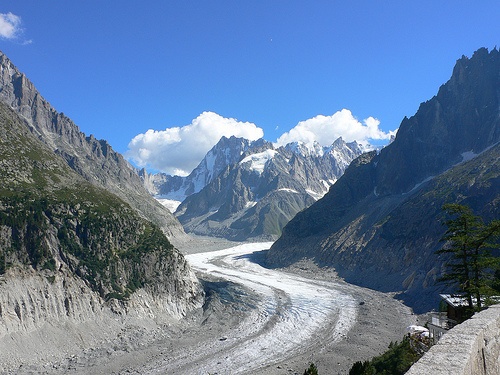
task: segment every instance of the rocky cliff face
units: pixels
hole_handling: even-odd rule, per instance
[[[176,214],[186,230],[197,234],[217,236],[234,240],[261,239],[276,239],[281,233],[283,227],[296,213],[309,206],[326,193],[328,189],[342,174],[349,163],[362,152],[361,146],[354,142],[348,144],[339,138],[331,147],[321,147],[318,143],[311,149],[302,144],[291,144],[275,149],[272,143],[261,140],[256,141],[235,153],[218,151],[223,154],[239,154],[234,163],[226,163],[224,169],[197,193],[187,197],[177,209]],[[244,140],[234,138],[233,143],[244,144]]]
[[[375,182],[378,194],[382,195],[407,192],[427,178],[441,173],[462,160],[462,154],[466,152],[478,153],[500,140],[500,129],[498,125],[500,76],[500,53],[496,50],[489,52],[483,48],[474,53],[472,58],[463,57],[457,61],[450,80],[440,88],[437,95],[430,100],[421,104],[417,113],[412,118],[402,120],[394,145],[382,150],[378,158],[377,178]]]
[[[439,89],[438,95],[421,105],[415,116],[404,119],[393,143],[379,152],[366,153],[354,161],[325,197],[295,217],[284,229],[282,237],[271,248],[268,257],[270,263],[278,265],[290,264],[304,257],[311,258],[321,264],[335,267],[341,276],[352,282],[386,291],[401,291],[401,297],[419,311],[434,307],[436,292],[442,286],[435,283],[442,271],[442,260],[433,253],[442,245],[439,241],[445,230],[441,223],[443,219],[441,208],[443,204],[455,202],[470,205],[474,211],[488,219],[500,216],[499,142],[500,138],[500,54],[496,49],[490,52],[481,48],[470,59],[463,57],[457,63],[451,79]]]
[[[85,136],[73,122],[62,113],[57,112],[41,95],[25,75],[19,71],[5,55],[0,52],[0,101],[6,104],[24,118],[31,127],[34,134],[52,150],[64,158],[69,166],[88,181],[96,186],[103,187],[117,195],[131,205],[142,217],[146,217],[159,226],[169,237],[182,236],[183,232],[182,227],[170,212],[149,196],[134,168],[104,140],[98,140],[91,136]]]
[[[124,326],[116,322],[148,319],[159,324],[181,318],[189,311],[202,306],[203,290],[184,258],[173,246],[158,227],[142,218],[130,205],[105,189],[94,186],[68,167],[66,161],[35,137],[31,128],[11,109],[0,102],[0,261],[0,345],[3,353],[17,350],[4,342],[29,344],[30,340],[40,339],[45,345],[45,333],[56,341],[52,343],[64,351],[64,345],[88,346],[94,338],[105,339],[107,334],[116,336]],[[76,334],[71,340],[58,340],[56,336],[64,336],[64,327],[73,327],[76,332],[87,332],[93,339],[86,340]]]

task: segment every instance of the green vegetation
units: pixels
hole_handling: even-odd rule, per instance
[[[31,267],[36,270],[45,272],[48,280],[55,281],[59,262],[64,264],[104,298],[125,299],[138,288],[154,283],[168,271],[169,257],[174,248],[159,228],[139,216],[129,205],[107,190],[93,186],[70,168],[65,161],[39,140],[10,108],[0,103],[0,193],[0,276],[13,267]]]
[[[77,198],[75,193],[65,189],[40,198],[36,193],[22,191],[0,197],[0,227],[8,227],[11,233],[10,247],[0,249],[0,274],[4,274],[13,262],[29,265],[35,269],[56,271],[56,259],[57,255],[78,275],[86,280],[91,287],[105,298],[125,299],[137,289],[147,284],[150,280],[141,267],[141,263],[147,254],[153,254],[158,261],[166,261],[166,256],[171,253],[173,247],[158,227],[138,217],[132,209],[117,198],[104,191],[93,191],[93,187],[83,186]],[[56,230],[60,249],[59,253],[54,255],[49,247],[50,230]],[[90,196],[89,192],[99,194],[99,201]]]
[[[418,350],[415,350],[411,343],[412,338],[405,336],[401,342],[391,343],[387,351],[379,356],[375,357],[369,361],[359,362],[354,363],[349,372],[349,375],[401,375],[407,372],[410,367],[421,357]]]
[[[491,255],[492,250],[500,247],[499,239],[500,235],[500,220],[493,220],[486,225],[481,217],[474,215],[469,207],[457,204],[447,204],[442,207],[451,218],[446,223],[448,228],[442,240],[446,242],[444,247],[436,252],[440,254],[451,254],[450,259],[446,262],[447,270],[445,274],[440,280],[454,285],[467,301],[468,305],[466,316],[471,316],[474,312],[482,310],[485,304],[489,304],[489,298],[499,293],[494,289],[495,273],[499,268],[499,258]]]
[[[39,265],[48,261],[50,256],[47,244],[43,240],[43,233],[47,228],[47,224],[44,218],[44,213],[47,209],[48,203],[46,199],[37,199],[24,195],[14,195],[6,199],[1,199],[0,202],[3,208],[0,212],[0,226],[10,227],[12,231],[11,251],[21,252],[25,248],[27,257],[24,261],[30,264],[36,269]],[[9,265],[6,254],[2,254],[2,249],[0,249],[0,256],[3,260],[0,270],[0,274],[5,272]],[[46,267],[51,268],[50,261]],[[9,251],[8,248],[3,251]]]
[[[313,363],[311,363],[309,367],[304,371],[304,375],[318,375],[318,371],[316,365]]]
[[[418,337],[411,336],[405,336],[401,342],[391,342],[386,352],[369,360],[363,362],[359,361],[355,362],[349,371],[349,375],[404,375],[412,365],[422,357],[423,353],[422,347],[425,346],[427,351],[428,346],[423,344]],[[307,370],[305,370],[304,375],[318,375],[318,369],[312,362]]]

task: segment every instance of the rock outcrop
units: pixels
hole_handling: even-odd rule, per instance
[[[422,104],[415,116],[403,120],[394,142],[380,151],[364,154],[354,161],[325,197],[306,210],[301,212],[284,228],[282,237],[273,245],[268,256],[269,264],[284,266],[305,257],[313,259],[322,265],[332,266],[348,281],[384,291],[399,291],[403,299],[419,312],[436,306],[438,288],[443,288],[435,282],[442,273],[443,259],[433,253],[442,246],[440,239],[444,233],[442,207],[443,203],[459,203],[468,205],[487,220],[500,217],[500,145],[500,53],[496,50],[479,49],[471,58],[462,57],[457,63],[450,80],[440,88],[437,96]]]

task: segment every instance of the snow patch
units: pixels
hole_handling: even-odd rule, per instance
[[[321,180],[321,182],[326,189],[326,190],[330,190],[328,189],[338,180],[336,179],[329,179],[328,181],[324,180]]]
[[[178,206],[182,203],[181,201],[164,198],[162,198],[156,197],[155,199],[161,204],[165,207],[172,213],[173,213],[177,210]]]
[[[249,169],[258,173],[261,174],[264,170],[266,163],[274,157],[277,153],[277,151],[269,149],[263,152],[250,155],[241,160],[240,164],[250,163]]]
[[[206,185],[207,175],[203,174],[205,173],[199,173],[201,174],[197,174],[195,178],[192,179],[193,186],[194,188],[193,193],[196,193],[202,190]]]
[[[318,200],[322,198],[327,192],[328,191],[320,192],[316,192],[310,189],[306,189],[306,191],[313,199]]]
[[[478,154],[473,152],[472,150],[470,151],[464,152],[461,154],[462,160],[456,164],[453,165],[445,171],[443,173],[457,166],[467,162],[482,154],[498,144],[498,143],[495,144],[490,146],[486,148]],[[419,183],[416,184],[411,190],[406,193],[402,193],[404,194],[408,194],[415,190],[423,184],[433,179],[436,176],[430,176],[425,179]]]
[[[206,181],[201,182],[205,183],[215,176],[213,176],[215,167],[216,155],[215,156],[212,150],[206,154],[205,159],[206,166],[207,170],[207,175],[205,178]]]
[[[311,156],[316,157],[322,157],[328,148],[326,147],[322,147],[319,143],[315,141],[312,143],[305,143],[301,141],[295,141],[297,142],[292,142],[285,145],[285,149],[287,149],[298,155],[305,157]]]
[[[245,204],[245,209],[248,209],[253,207],[258,203],[255,201],[250,201]]]
[[[284,191],[292,193],[299,194],[299,192],[293,189],[287,188],[281,188],[276,191]]]

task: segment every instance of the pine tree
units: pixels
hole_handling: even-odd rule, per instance
[[[498,267],[498,258],[491,256],[491,249],[500,247],[498,241],[500,234],[500,220],[494,220],[487,224],[478,216],[474,215],[469,207],[457,204],[447,204],[442,207],[453,218],[445,222],[448,228],[441,240],[446,242],[444,247],[436,252],[439,254],[448,253],[452,256],[446,263],[447,271],[440,280],[456,285],[459,292],[463,294],[467,301],[470,314],[483,308],[485,298],[489,297],[494,293],[491,285],[494,272]]]

